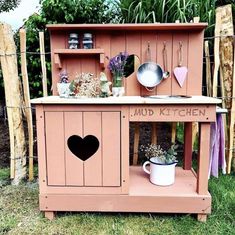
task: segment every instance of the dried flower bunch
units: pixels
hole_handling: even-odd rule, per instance
[[[176,145],[171,145],[171,146],[167,151],[163,150],[161,146],[160,145],[152,144],[148,144],[145,146],[146,145],[141,145],[140,148],[141,151],[145,153],[145,157],[146,157],[149,159],[153,157],[157,158],[157,162],[161,164],[170,164],[178,161],[177,160],[176,158],[177,154],[176,150],[178,146]]]
[[[84,73],[76,75],[75,79],[71,82],[70,87],[71,95],[75,96],[76,97],[89,97],[87,98],[95,97],[99,97],[101,91],[100,90],[100,82],[98,78],[95,78],[93,74],[89,73]]]
[[[126,64],[128,56],[129,56],[127,52],[120,52],[119,54],[113,57],[109,60],[108,68],[113,75],[116,76],[123,77],[124,75],[124,68]]]
[[[63,70],[59,75],[60,79],[59,83],[68,83],[69,82],[68,78],[68,74],[66,70]]]

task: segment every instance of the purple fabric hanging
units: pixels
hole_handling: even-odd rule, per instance
[[[220,168],[222,169],[222,173],[225,174],[226,172],[225,150],[225,138],[224,125],[223,121],[222,114],[217,114],[216,117],[216,122],[211,125],[211,132],[210,155],[209,172],[208,177],[209,179],[210,175],[217,177],[218,177],[219,170]]]

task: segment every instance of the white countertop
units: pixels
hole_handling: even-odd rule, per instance
[[[193,96],[189,98],[181,97],[174,97],[176,96],[171,97],[163,95],[159,95],[157,96],[151,96],[147,97],[133,96],[113,97],[101,98],[62,98],[58,96],[51,96],[33,99],[31,101],[32,104],[217,104],[221,103],[221,100],[216,98],[209,97],[203,96]]]

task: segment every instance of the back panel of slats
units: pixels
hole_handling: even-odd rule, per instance
[[[126,91],[126,95],[202,95],[202,70],[203,48],[203,29],[197,30],[166,30],[162,31],[158,30],[111,30],[113,29],[102,31],[101,29],[97,30],[92,29],[90,32],[93,34],[94,40],[94,47],[104,49],[105,55],[105,61],[104,68],[100,67],[98,55],[71,55],[62,57],[62,69],[67,69],[69,74],[70,80],[74,79],[76,73],[87,72],[94,73],[97,77],[101,71],[105,72],[111,81],[111,74],[107,68],[109,60],[108,59],[123,51],[127,51],[127,53],[136,55],[139,59],[141,64],[150,60],[157,63],[163,68],[163,49],[164,43],[166,43],[167,55],[167,65],[170,73],[170,77],[159,84],[154,91],[149,92],[142,86],[138,82],[136,76],[136,71],[128,77],[126,79],[125,83]],[[51,30],[51,37],[52,65],[53,94],[57,94],[56,87],[59,77],[59,72],[61,71],[54,62],[54,57],[53,50],[61,48],[67,48],[67,44],[68,36],[71,31],[61,30],[63,31]],[[174,68],[178,66],[179,60],[178,62],[179,45],[180,41],[182,45],[183,66],[187,66],[188,70],[187,78],[181,88],[173,75]],[[73,32],[77,32],[82,37],[84,31],[75,28]],[[150,44],[151,58],[147,55],[147,49],[148,43]]]

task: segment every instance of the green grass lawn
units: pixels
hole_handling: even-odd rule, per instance
[[[100,234],[110,235],[127,234],[139,235],[144,234],[154,235],[158,234],[162,234],[166,235],[171,234],[187,234],[202,235],[206,234],[217,235],[215,234],[231,235],[235,235],[235,175],[221,175],[219,179],[213,178],[209,181],[209,189],[212,195],[212,213],[208,218],[207,223],[198,222],[195,216],[188,214],[164,214],[120,213],[58,213],[56,219],[52,221],[48,221],[38,209],[38,186],[37,182],[31,183],[23,183],[19,186],[13,186],[9,185],[9,169],[0,169],[0,234],[23,234],[21,235],[33,234],[37,235],[44,234],[62,235],[79,234],[93,235]]]

